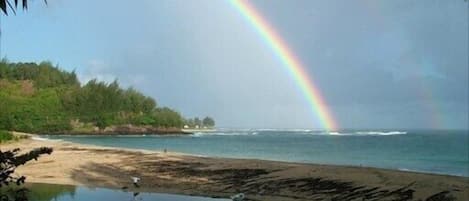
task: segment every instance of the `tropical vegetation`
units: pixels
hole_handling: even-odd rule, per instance
[[[0,143],[8,141],[15,139],[14,138],[13,134],[12,134],[9,132],[0,130]]]
[[[103,129],[112,125],[122,125],[149,126],[157,128],[181,128],[185,122],[182,116],[174,110],[166,107],[158,107],[156,102],[152,97],[146,96],[133,88],[123,89],[117,81],[108,83],[94,79],[82,85],[79,81],[75,72],[67,72],[49,62],[33,63],[11,63],[3,59],[0,63],[0,130],[11,130],[38,133],[49,133],[85,129],[92,129],[96,127]],[[213,126],[214,122],[210,117],[205,122]]]
[[[199,117],[191,118],[185,120],[184,125],[185,127],[194,128],[213,128],[215,125],[215,120],[212,118],[207,116],[201,120]]]

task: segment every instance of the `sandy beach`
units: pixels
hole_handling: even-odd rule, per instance
[[[172,193],[226,198],[236,193],[244,192],[249,200],[276,200],[280,201],[301,200],[424,200],[429,201],[444,200],[469,200],[469,185],[468,178],[462,177],[406,172],[369,168],[305,164],[280,162],[248,159],[233,159],[200,157],[169,152],[165,153],[141,150],[120,149],[83,145],[60,141],[53,141],[33,139],[28,139],[0,145],[2,150],[20,148],[24,151],[45,146],[54,148],[54,152],[17,169],[17,173],[27,177],[27,182],[39,183],[62,184],[115,188],[132,187],[130,176],[137,176],[142,178],[140,191]]]

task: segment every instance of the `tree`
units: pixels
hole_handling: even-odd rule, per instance
[[[24,165],[26,163],[31,160],[37,160],[38,157],[44,154],[51,154],[53,150],[52,148],[42,147],[33,150],[29,152],[23,154],[19,154],[20,149],[15,149],[3,152],[0,149],[0,188],[3,186],[7,186],[13,183],[19,186],[25,183],[26,177],[24,176],[12,176],[18,166]],[[26,195],[27,189],[25,188],[21,188],[15,191],[10,195],[6,194],[2,191],[0,193],[0,200],[5,201],[11,200],[20,201],[27,201],[28,199]],[[18,0],[14,0],[14,8],[9,0],[0,0],[0,8],[5,15],[7,15],[7,5],[15,12],[18,5]],[[0,78],[6,77],[8,73],[4,60],[2,60],[0,66]],[[23,9],[27,9],[27,0],[22,0],[22,5]],[[26,73],[22,75],[31,75]],[[47,3],[46,0],[43,1]]]
[[[195,126],[199,126],[199,128],[202,124],[201,120],[197,117],[196,118],[195,116],[194,121]]]
[[[21,0],[21,3],[17,0],[12,1],[14,2],[12,5],[11,0],[0,0],[0,8],[2,12],[6,15],[8,15],[8,6],[16,15],[17,6],[18,8],[19,3],[23,4],[22,5],[23,10],[26,10],[28,7],[28,0]],[[47,0],[45,0],[44,1],[47,5]]]
[[[96,117],[95,118],[95,125],[100,129],[104,129],[111,124],[109,122],[108,120],[109,119],[104,116],[104,115],[100,115]]]
[[[195,125],[194,120],[190,118],[185,120],[185,124],[190,127],[194,127]]]
[[[49,62],[33,63],[10,63],[6,61],[0,61],[0,129],[26,132],[41,133],[62,132],[74,129],[80,130],[86,123],[92,123],[102,129],[111,125],[124,125],[129,124],[151,126],[163,128],[181,128],[184,122],[181,115],[176,111],[170,108],[158,107],[154,98],[145,95],[133,88],[123,89],[116,80],[110,83],[92,79],[82,86],[78,80],[74,71],[68,72],[63,70]]]
[[[213,127],[215,126],[215,122],[212,118],[207,116],[207,117],[204,118],[202,122],[204,126],[209,127]]]

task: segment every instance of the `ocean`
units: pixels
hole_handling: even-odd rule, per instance
[[[467,130],[401,130],[397,131],[385,130],[354,130],[335,132],[301,129],[221,129],[217,131],[195,133],[191,135],[171,136],[144,135],[132,136],[121,135],[117,136],[94,136],[46,135],[47,138],[69,141],[77,143],[113,147],[118,147],[161,151],[165,149],[172,152],[180,152],[189,154],[216,157],[241,158],[248,158],[305,163],[343,165],[374,167],[399,170],[431,173],[469,177],[469,139]]]

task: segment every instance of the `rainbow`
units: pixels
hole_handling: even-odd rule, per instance
[[[317,116],[323,127],[329,131],[335,131],[338,129],[337,124],[327,106],[318,88],[314,84],[313,80],[308,75],[301,63],[294,55],[287,45],[271,26],[267,23],[256,9],[246,1],[242,0],[230,0],[231,5],[241,14],[246,21],[250,23],[260,36],[272,50],[276,56],[280,59],[282,63],[303,93],[311,107],[312,112]]]

